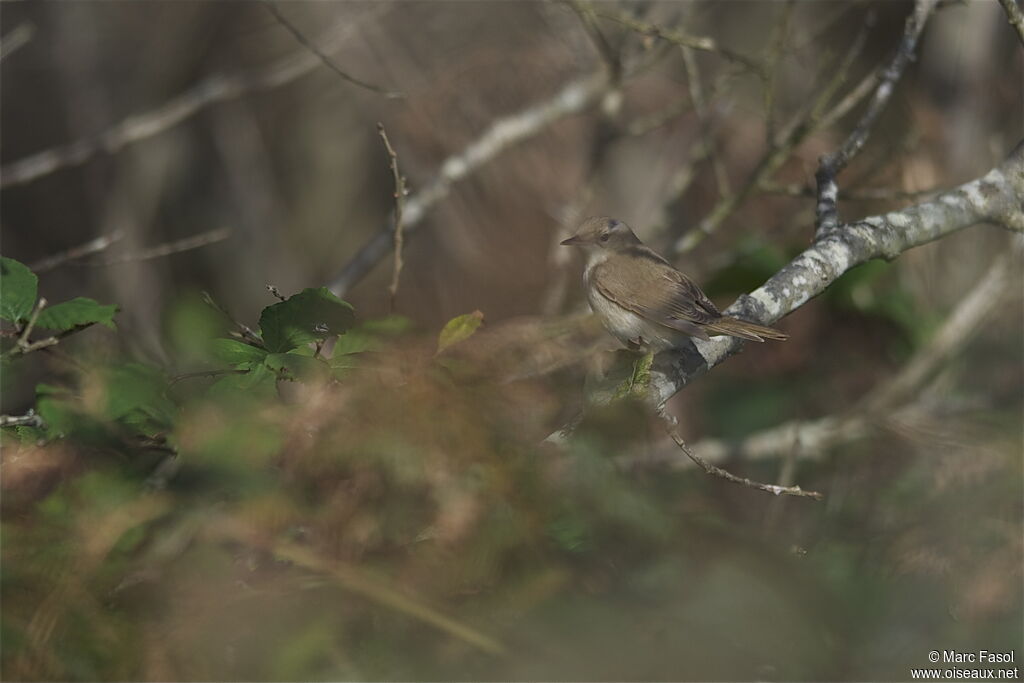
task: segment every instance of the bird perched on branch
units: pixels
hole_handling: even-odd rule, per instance
[[[592,217],[583,221],[573,236],[561,242],[561,245],[583,247],[587,259],[584,274],[584,285],[589,303],[608,331],[626,346],[656,352],[680,345],[688,336],[708,341],[711,336],[726,335],[763,343],[764,339],[785,340],[789,336],[769,327],[724,315],[694,282],[645,245],[624,222],[605,217]]]

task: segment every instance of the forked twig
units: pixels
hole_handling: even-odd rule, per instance
[[[367,82],[352,75],[341,69],[333,59],[321,50],[281,13],[275,3],[270,0],[263,0],[264,4],[275,19],[279,23],[292,34],[296,41],[313,54],[326,66],[346,81],[352,84],[379,94],[390,99],[404,98],[404,93],[385,89]]]
[[[816,207],[816,229],[820,233],[838,228],[840,223],[838,213],[838,189],[836,177],[860,151],[866,142],[875,123],[891,97],[896,83],[913,57],[918,39],[935,5],[936,0],[918,0],[905,25],[903,37],[890,63],[881,73],[874,93],[862,117],[838,150],[821,158],[816,176],[818,199]]]

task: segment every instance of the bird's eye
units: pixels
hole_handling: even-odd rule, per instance
[[[599,240],[603,243],[608,241],[610,237],[610,233],[604,232],[606,233],[601,234],[599,238]]]

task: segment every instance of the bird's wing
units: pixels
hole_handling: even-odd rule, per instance
[[[630,258],[641,259],[647,262],[644,268],[611,268],[607,262],[596,266],[593,281],[601,294],[621,306],[648,320],[685,333],[703,338],[707,337],[700,327],[721,319],[721,313],[694,282],[678,271],[646,247],[641,247],[621,255]]]

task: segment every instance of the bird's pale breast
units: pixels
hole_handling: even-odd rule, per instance
[[[603,296],[590,281],[594,268],[601,263],[604,259],[593,259],[584,270],[584,287],[591,309],[601,320],[605,328],[622,343],[628,346],[640,339],[652,350],[659,351],[678,345],[686,336],[664,326],[652,323]]]

